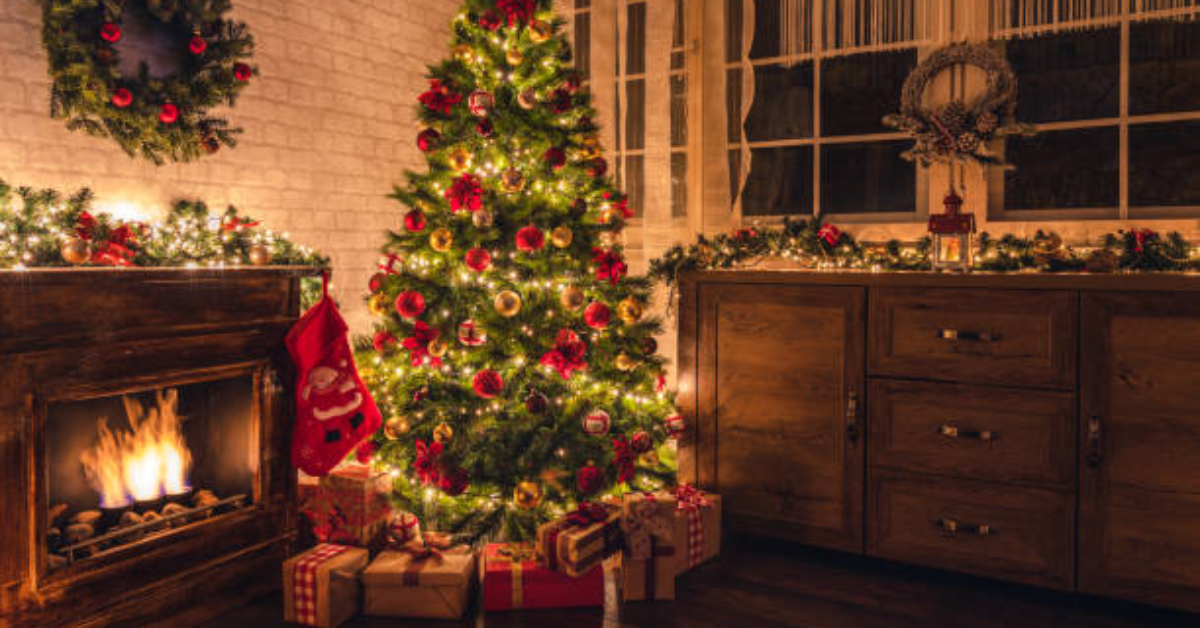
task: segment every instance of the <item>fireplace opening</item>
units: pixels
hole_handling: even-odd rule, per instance
[[[248,376],[146,390],[134,393],[52,403],[48,408],[46,437],[48,485],[46,544],[51,571],[93,558],[133,543],[169,535],[173,532],[251,506],[258,460],[254,415],[254,379]]]

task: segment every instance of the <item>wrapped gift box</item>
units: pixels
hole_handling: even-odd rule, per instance
[[[678,487],[671,492],[676,501],[674,547],[681,553],[676,563],[676,573],[681,574],[719,555],[721,542],[721,496],[708,493],[686,484]]]
[[[385,473],[375,471],[364,465],[350,465],[336,469],[320,480],[315,490],[309,488],[303,491],[310,496],[301,505],[302,512],[309,520],[318,541],[368,547],[382,538],[391,512],[389,497],[392,479]]]
[[[577,579],[545,568],[537,559],[535,549],[529,545],[489,544],[485,549],[484,590],[484,611],[505,611],[526,609],[604,606],[604,568],[599,565]]]
[[[676,542],[676,512],[678,505],[675,496],[665,493],[646,494],[636,493],[624,496],[622,524],[625,532],[626,547],[618,577],[623,599],[627,601],[672,600],[675,594],[675,581],[680,555]]]
[[[365,592],[364,614],[375,616],[412,617],[447,619],[460,619],[466,611],[477,573],[475,553],[467,546],[444,548],[415,542],[401,549],[381,552],[361,576]]]
[[[621,550],[623,543],[621,527],[621,507],[607,504],[584,503],[575,511],[560,519],[544,524],[538,528],[538,552],[546,568],[577,578],[589,573],[607,557]]]
[[[369,560],[368,553],[365,549],[329,544],[321,544],[310,550],[289,559],[283,565],[283,581],[285,621],[322,628],[334,628],[359,613],[359,590],[358,575],[366,567]]]

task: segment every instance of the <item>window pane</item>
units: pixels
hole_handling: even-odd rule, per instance
[[[731,62],[739,61],[741,57],[743,24],[742,15],[742,0],[726,0],[726,61]]]
[[[821,149],[822,167],[821,203],[822,213],[865,213],[898,212],[912,213],[916,211],[916,166],[899,157],[912,143],[908,141],[822,145]]]
[[[646,84],[644,79],[630,80],[626,85],[626,91],[628,111],[626,118],[626,144],[621,150],[640,150],[645,148],[645,112]]]
[[[813,148],[808,146],[754,149],[752,153],[752,167],[742,199],[743,215],[810,215],[812,211]]]
[[[730,194],[731,201],[736,201],[740,192],[740,174],[741,154],[740,150],[729,150],[728,155]]]
[[[1115,117],[1119,115],[1119,29],[1110,28],[1011,40],[1005,43],[1007,54],[1019,79],[1018,119],[1027,122],[1044,122]]]
[[[575,0],[575,8],[578,9],[589,8],[591,5],[591,0]]]
[[[629,200],[629,207],[637,217],[643,216],[644,188],[644,156],[628,156],[625,161],[624,188]]]
[[[1130,28],[1130,57],[1129,80],[1130,113],[1135,115],[1155,113],[1200,110],[1200,22],[1165,22],[1133,23]]]
[[[727,138],[729,142],[734,143],[740,142],[742,125],[741,100],[741,93],[742,71],[738,69],[731,69],[726,72],[726,91],[725,89],[727,120]]]
[[[900,110],[900,96],[904,81],[916,64],[917,57],[915,49],[897,52],[877,54],[860,54],[830,58],[824,61],[822,67],[822,135],[827,136],[878,133],[891,131],[881,121],[884,115]]]
[[[687,142],[687,80],[685,75],[671,76],[671,146],[676,147],[686,146]]]
[[[747,134],[751,141],[764,141],[813,137],[813,72],[811,63],[802,63],[790,68],[781,65],[756,68],[756,88],[754,101],[746,126]]]
[[[646,24],[646,7],[644,3],[628,5],[627,10],[628,14],[627,29],[627,49],[626,74],[640,74],[645,72]]]
[[[755,0],[755,31],[750,53],[752,59],[775,57],[781,55],[780,38],[781,11],[780,0]]]
[[[1119,140],[1116,126],[1040,133],[1032,138],[1007,138],[1006,153],[1008,160],[1017,169],[1004,172],[1005,209],[1010,210],[1112,208],[1119,207]]]
[[[676,152],[672,154],[671,160],[672,180],[672,217],[683,217],[687,215],[687,153]]]
[[[591,13],[580,13],[575,16],[574,29],[574,37],[575,67],[590,75],[590,39],[591,17]]]
[[[1200,206],[1200,121],[1182,122],[1131,126],[1129,132],[1129,182],[1130,206],[1139,207]]]

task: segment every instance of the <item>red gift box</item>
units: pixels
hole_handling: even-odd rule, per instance
[[[599,565],[583,576],[575,578],[550,570],[541,565],[532,546],[511,544],[488,544],[485,551],[484,590],[484,611],[504,611],[526,609],[604,606],[604,568]]]

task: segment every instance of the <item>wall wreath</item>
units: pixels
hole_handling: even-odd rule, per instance
[[[242,131],[209,111],[219,105],[232,105],[256,71],[248,62],[255,45],[246,25],[224,17],[231,7],[231,0],[44,0],[43,37],[52,81],[50,100],[52,117],[65,119],[67,128],[115,140],[127,154],[161,164],[167,161],[187,162],[235,144],[235,135]],[[152,44],[139,60],[135,51],[126,49],[127,26],[135,26]],[[152,72],[148,59],[156,66],[169,66],[169,72]]]
[[[1015,118],[1017,103],[1017,79],[1011,67],[1002,55],[988,46],[962,43],[943,47],[933,52],[913,70],[903,85],[901,113],[887,115],[883,120],[886,125],[908,133],[915,141],[913,148],[903,154],[904,158],[927,166],[933,163],[971,162],[982,164],[1002,164],[1001,159],[989,150],[988,145],[993,139],[1012,134],[1033,135],[1033,126],[1017,122]],[[945,104],[931,107],[924,104],[925,89],[938,76],[959,66],[973,66],[982,70],[986,78],[986,91],[972,100],[952,99]]]

